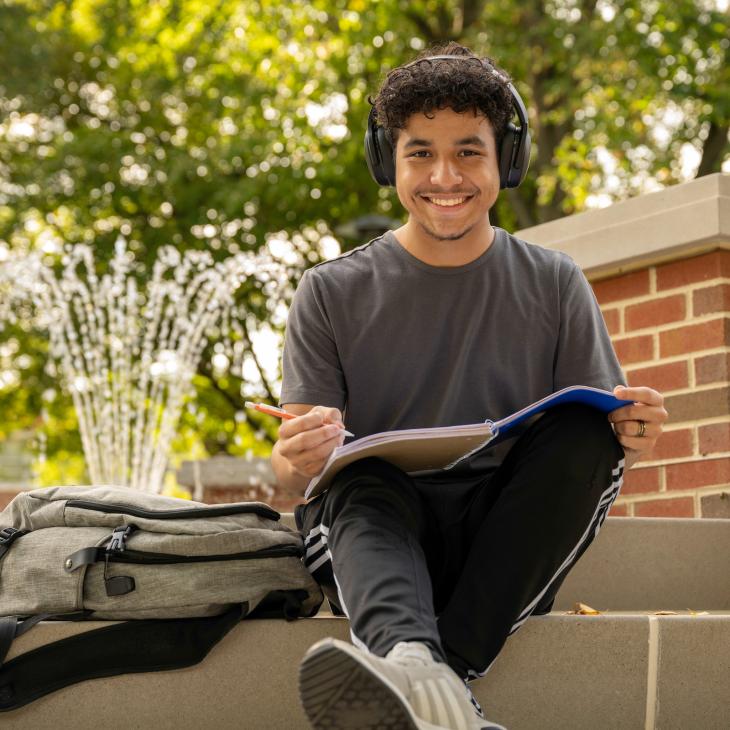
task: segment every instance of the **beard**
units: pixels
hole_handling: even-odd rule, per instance
[[[472,224],[462,231],[458,233],[443,235],[431,229],[422,222],[418,220],[418,224],[427,235],[432,238],[439,241],[451,241],[458,240],[462,238],[472,231],[476,224]]]

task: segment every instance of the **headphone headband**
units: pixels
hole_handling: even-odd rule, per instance
[[[437,55],[417,59],[395,70],[403,69],[423,62],[443,60],[451,61],[456,60],[478,61],[486,69],[506,82],[511,95],[513,109],[519,121],[519,127],[514,125],[511,121],[507,124],[499,151],[500,188],[515,188],[524,180],[529,162],[531,141],[525,104],[513,84],[493,66],[489,60],[474,56]],[[375,108],[371,107],[365,137],[365,153],[367,165],[374,180],[381,186],[395,186],[395,162],[394,149],[383,128],[377,124]]]
[[[481,63],[485,67],[490,70],[496,75],[502,76],[494,67],[488,59],[476,56],[454,55],[435,55],[416,59],[398,68],[406,68],[426,61],[447,60],[464,60],[471,61],[475,60]]]

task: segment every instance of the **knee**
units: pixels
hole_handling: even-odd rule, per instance
[[[557,407],[547,412],[546,417],[551,416],[556,423],[560,433],[575,446],[589,447],[594,444],[600,448],[612,443],[615,439],[611,425],[606,414],[596,408],[580,403],[569,403]]]
[[[325,507],[327,517],[326,521],[331,526],[334,521],[347,515],[355,516],[360,515],[394,517],[403,522],[404,526],[417,532],[420,530],[422,519],[422,507],[419,495],[408,475],[396,467],[378,458],[367,458],[348,465],[335,478],[327,493]]]
[[[623,451],[614,433],[606,414],[595,408],[582,404],[564,404],[548,411],[541,420],[545,421],[542,425],[549,435],[557,460],[563,463],[564,468],[579,475],[585,476],[586,470],[593,472],[600,463],[615,465],[623,456]]]

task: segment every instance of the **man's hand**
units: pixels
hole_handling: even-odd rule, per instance
[[[280,482],[289,484],[303,489],[311,478],[319,474],[332,451],[344,442],[342,415],[338,409],[321,406],[315,406],[296,418],[284,421],[279,429],[279,438],[272,456],[272,464]],[[303,410],[309,406],[287,406],[287,410],[296,413],[299,409]]]
[[[626,452],[626,469],[652,450],[661,434],[668,415],[663,406],[664,399],[660,393],[648,387],[632,387],[616,386],[613,392],[616,397],[626,400],[633,400],[634,404],[617,409],[608,415],[618,439]]]

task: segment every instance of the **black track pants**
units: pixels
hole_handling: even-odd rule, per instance
[[[440,484],[437,492],[379,459],[366,459],[350,465],[340,473],[328,492],[297,510],[297,520],[305,538],[306,564],[332,599],[350,618],[353,642],[382,657],[399,641],[423,641],[437,657],[446,660],[464,679],[484,675],[507,639],[530,615],[548,612],[566,574],[594,538],[621,486],[624,454],[604,414],[587,406],[570,404],[550,409],[520,437],[498,469],[486,478],[467,484]]]

